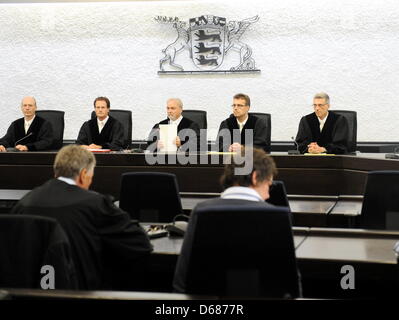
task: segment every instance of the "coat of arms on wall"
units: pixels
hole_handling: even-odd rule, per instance
[[[159,74],[178,73],[231,73],[235,72],[240,73],[253,73],[260,72],[255,65],[250,46],[242,42],[241,38],[250,25],[258,21],[260,17],[256,16],[239,21],[233,21],[227,22],[226,18],[210,15],[202,15],[202,16],[189,19],[188,28],[186,28],[186,22],[180,20],[176,17],[171,17],[159,16],[154,19],[158,22],[171,25],[176,29],[177,35],[176,40],[165,47],[162,51],[162,56],[159,62]],[[182,51],[188,51],[188,55],[184,56]]]

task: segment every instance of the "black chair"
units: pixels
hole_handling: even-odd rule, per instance
[[[182,115],[182,116],[187,118],[197,123],[200,129],[200,134],[205,134],[205,139],[202,140],[207,141],[207,134],[206,136],[207,130],[207,112],[202,110],[183,110]]]
[[[349,129],[348,150],[349,153],[353,153],[356,152],[357,144],[357,112],[355,111],[343,110],[330,110],[333,112],[340,115],[344,116],[347,120]]]
[[[124,129],[124,143],[123,147],[128,150],[131,146],[132,140],[132,113],[130,110],[110,109],[110,111],[109,115],[116,119],[117,120],[121,123]],[[91,119],[96,117],[95,111],[92,111],[91,115]]]
[[[132,219],[136,219],[143,222],[171,222],[176,215],[183,213],[176,176],[174,174],[155,172],[132,172],[122,174],[120,193],[119,207],[129,213]]]
[[[271,114],[267,113],[250,112],[249,114],[253,115],[259,118],[266,123],[267,133],[265,139],[267,146],[266,150],[264,151],[270,152],[271,150]]]
[[[274,180],[272,186],[270,187],[269,194],[270,196],[269,199],[265,201],[276,206],[281,206],[290,208],[285,186],[283,181]]]
[[[358,226],[362,228],[370,229],[399,230],[399,171],[373,171],[368,173],[363,202],[361,214],[358,218]]]
[[[202,110],[188,110],[184,109],[182,113],[182,116],[187,118],[197,123],[200,129],[207,129],[207,112]]]
[[[192,214],[176,269],[174,283],[175,288],[179,290],[177,283],[183,283],[185,293],[237,297],[267,297],[284,298],[300,296],[301,287],[297,267],[294,244],[288,208],[276,207],[243,206],[231,205],[214,205],[196,209]]]
[[[0,287],[19,288],[41,288],[41,279],[46,275],[41,273],[43,266],[48,265],[54,268],[55,289],[78,289],[75,268],[71,258],[69,242],[67,236],[56,220],[44,217],[33,216],[27,215],[7,214],[0,216]]]
[[[64,111],[54,110],[37,110],[36,113],[39,117],[41,117],[49,122],[52,126],[54,134],[55,139],[52,148],[57,149],[58,149],[62,148],[63,144],[64,128],[65,124],[64,117],[65,113]]]

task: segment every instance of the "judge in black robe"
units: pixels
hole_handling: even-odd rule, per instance
[[[335,154],[344,154],[348,152],[348,143],[349,130],[346,118],[331,111],[329,111],[326,121],[321,132],[320,131],[320,124],[315,112],[301,118],[296,139],[300,153],[304,153],[308,152],[308,145],[315,141],[320,147],[326,148],[326,153]]]
[[[26,134],[25,132],[24,123],[24,118],[13,121],[7,131],[6,135],[0,139],[0,145],[2,145],[6,148],[13,148],[17,145],[25,145],[28,149],[28,151],[37,151],[48,150],[52,148],[54,142],[54,138],[53,129],[50,123],[44,119],[38,116],[35,116]]]
[[[270,142],[266,141],[267,133],[267,127],[265,121],[253,115],[248,114],[248,119],[240,133],[240,134],[233,135],[233,130],[238,130],[236,131],[238,134],[239,126],[236,118],[232,113],[229,118],[223,121],[220,125],[218,134],[217,141],[219,147],[219,151],[224,152],[228,152],[230,145],[234,143],[238,143],[242,145],[252,145],[255,147],[260,148],[267,152],[270,152]],[[245,130],[253,130],[253,141],[246,141]],[[229,134],[228,134],[224,140],[222,133],[222,129],[228,130]],[[228,137],[230,139],[225,139]]]
[[[97,117],[87,121],[83,124],[81,128],[77,139],[75,144],[84,145],[89,145],[94,144],[102,147],[102,149],[122,150],[124,146],[124,129],[121,123],[110,115],[100,134],[97,121]]]
[[[172,98],[167,100],[167,110],[168,118],[154,125],[151,131],[150,135],[148,139],[148,143],[152,145],[149,148],[150,151],[156,151],[158,148],[157,143],[160,138],[159,125],[164,125],[170,124],[174,121],[180,121],[177,127],[176,146],[182,150],[187,151],[195,151],[199,150],[200,132],[199,125],[195,122],[189,119],[182,116],[183,106],[182,101],[177,98]]]
[[[48,181],[30,192],[21,199],[13,209],[12,213],[44,216],[56,219],[65,231],[70,241],[72,256],[77,273],[79,288],[84,290],[107,289],[110,284],[105,276],[105,266],[114,266],[116,274],[119,268],[128,265],[134,267],[147,257],[153,249],[145,232],[139,225],[137,221],[131,220],[128,214],[114,205],[110,197],[86,189],[90,186],[93,171],[82,168],[77,177],[66,177],[62,176]],[[87,157],[87,151],[75,145],[69,145],[60,150],[54,165],[56,177],[61,170],[72,173],[82,160]],[[59,156],[60,152],[64,152],[63,160]],[[55,282],[57,282],[57,270],[55,270]]]

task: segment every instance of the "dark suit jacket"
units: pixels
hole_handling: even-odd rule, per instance
[[[347,153],[349,143],[348,139],[349,135],[349,127],[346,118],[333,112],[329,111],[328,117],[321,132],[320,131],[320,124],[316,115],[314,112],[303,117],[300,122],[298,132],[296,138],[300,152],[303,153],[307,152],[308,146],[311,142],[317,142],[319,146],[326,148],[327,153],[338,154],[342,154]]]
[[[195,207],[191,213],[189,222],[182,247],[181,252],[179,256],[174,275],[173,286],[176,291],[184,293],[185,292],[187,272],[190,254],[190,251],[192,247],[196,223],[197,216],[197,209],[209,206],[222,206],[230,205],[248,207],[274,207],[270,204],[262,201],[253,201],[237,199],[228,199],[216,198],[210,200],[204,201],[200,203]]]
[[[86,145],[94,144],[102,146],[103,149],[119,150],[123,150],[124,140],[124,130],[122,124],[117,120],[109,115],[109,119],[107,121],[100,134],[97,122],[97,117],[87,121],[83,124],[81,128],[77,139],[75,144]]]
[[[236,142],[245,145],[252,145],[255,147],[260,148],[270,153],[270,144],[266,140],[267,134],[267,130],[266,123],[257,117],[253,115],[249,114],[248,119],[242,130],[241,134],[235,135],[233,134],[233,130],[237,130],[238,134],[239,127],[236,119],[232,113],[229,118],[223,121],[220,125],[218,135],[216,140],[219,151],[226,152],[229,150],[230,145]],[[253,141],[246,141],[245,136],[245,130],[247,129],[253,130]],[[228,130],[230,139],[223,139],[222,131],[223,129]]]
[[[44,119],[36,115],[28,130],[29,131],[25,134],[24,122],[24,118],[21,118],[13,122],[8,129],[6,135],[0,139],[0,144],[7,148],[13,147],[17,144],[25,145],[29,151],[38,151],[51,149],[54,143],[54,136],[52,127],[50,123]],[[25,139],[19,142],[17,141],[29,135],[30,133],[31,135]]]
[[[184,145],[188,143],[189,139],[187,129],[189,129],[193,130],[196,136],[195,139],[195,143],[196,149],[195,151],[199,149],[200,131],[198,124],[187,118],[183,117],[179,124],[177,129],[178,135],[181,141],[181,147],[184,151]],[[169,124],[170,119],[166,119],[156,124],[152,129],[150,136],[148,140],[149,144],[152,143],[156,143],[159,138],[159,125],[162,124]]]
[[[60,223],[69,238],[79,283],[79,288],[91,290],[104,288],[103,272],[105,260],[114,264],[136,262],[148,255],[153,249],[144,230],[138,225],[137,221],[132,221],[127,213],[116,207],[109,198],[93,191],[88,191],[53,178],[41,186],[36,188],[21,199],[13,209],[12,213],[39,215],[54,218]]]

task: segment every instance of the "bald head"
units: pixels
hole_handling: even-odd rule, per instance
[[[36,103],[36,101],[34,97],[26,96],[28,97],[24,97],[21,102],[21,109],[24,116],[27,121],[28,119],[28,121],[34,117],[37,108]]]

